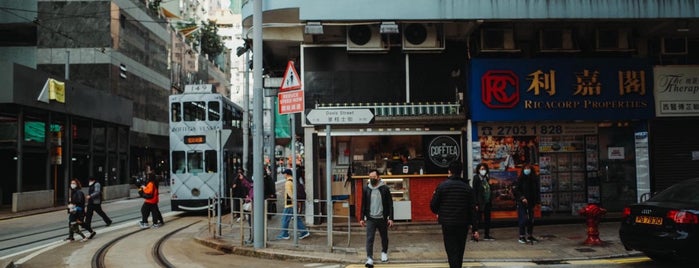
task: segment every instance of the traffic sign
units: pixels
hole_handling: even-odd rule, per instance
[[[294,66],[293,61],[289,61],[285,70],[281,85],[280,86],[280,91],[288,91],[300,89],[302,87],[300,78]]]
[[[279,114],[287,114],[303,112],[305,104],[304,99],[304,90],[292,90],[294,91],[280,92],[278,94],[278,102]]]
[[[312,109],[306,116],[309,124],[316,125],[351,124],[367,124],[372,122],[374,115],[371,109]]]

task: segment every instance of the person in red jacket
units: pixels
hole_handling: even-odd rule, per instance
[[[153,228],[157,228],[163,225],[164,223],[161,212],[158,207],[159,198],[159,194],[157,180],[154,173],[147,174],[148,181],[145,186],[141,186],[142,192],[143,192],[144,202],[141,208],[142,220],[139,224],[141,228],[149,228],[148,219],[149,213],[152,214],[153,220]]]

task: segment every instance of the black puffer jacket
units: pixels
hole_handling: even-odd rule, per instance
[[[472,225],[474,221],[475,210],[473,193],[472,188],[459,177],[452,176],[438,185],[434,193],[430,203],[430,208],[432,212],[438,215],[438,222],[443,225],[450,225],[465,226]]]

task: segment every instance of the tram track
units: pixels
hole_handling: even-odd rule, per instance
[[[176,229],[170,230],[166,233],[160,236],[157,240],[151,247],[150,252],[150,256],[157,265],[161,267],[176,267],[171,263],[169,262],[163,253],[163,247],[168,239],[179,232],[202,221],[198,220],[183,226],[178,226]],[[107,256],[112,248],[123,240],[134,236],[139,233],[149,229],[139,229],[121,235],[102,245],[93,255],[90,263],[92,268],[101,268],[108,267]],[[182,217],[177,217],[169,221],[167,225],[169,226],[178,224],[180,220],[185,219]],[[164,226],[159,228],[165,228]]]

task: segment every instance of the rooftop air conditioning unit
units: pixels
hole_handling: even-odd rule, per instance
[[[354,52],[387,52],[389,49],[389,45],[386,37],[380,34],[379,29],[379,25],[355,25],[347,27],[347,50]]]
[[[481,29],[480,36],[480,52],[520,52],[521,50],[516,48],[514,37],[514,30],[505,28],[485,28]]]
[[[445,46],[444,37],[444,32],[441,24],[429,23],[410,23],[403,25],[402,34],[402,47],[403,51],[437,51],[444,50]]]
[[[542,29],[539,33],[539,46],[541,52],[578,52],[580,51],[577,47],[574,39],[572,30],[568,29]]]
[[[661,39],[661,54],[666,55],[688,55],[688,43],[686,37],[665,37]]]
[[[612,51],[616,52],[621,51],[633,51],[630,45],[630,29],[596,29],[596,39],[595,50],[603,52],[604,51]]]

